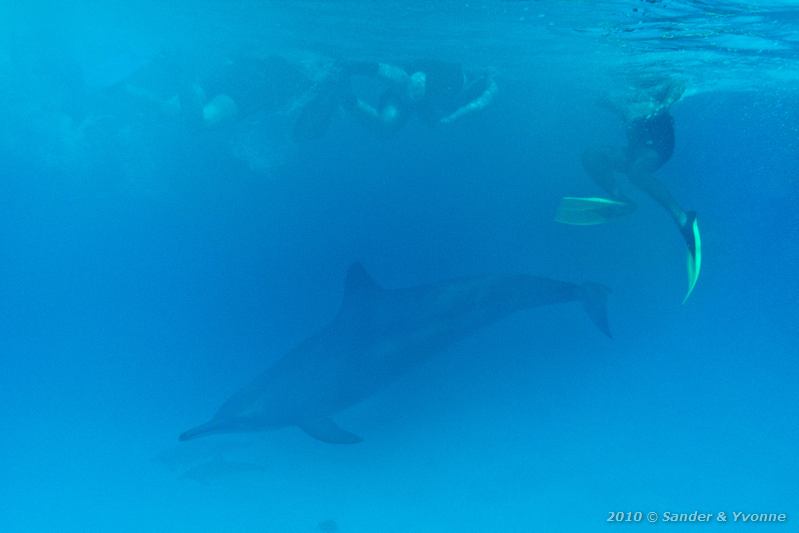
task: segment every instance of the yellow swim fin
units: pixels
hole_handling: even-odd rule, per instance
[[[614,218],[628,214],[634,209],[633,205],[626,202],[600,197],[563,197],[556,211],[555,220],[560,223],[574,225],[593,225],[602,224]]]
[[[699,277],[701,270],[702,254],[701,239],[696,212],[689,212],[687,221],[685,225],[681,230],[688,246],[687,264],[688,280],[688,289],[683,301],[684,304],[693,292]]]

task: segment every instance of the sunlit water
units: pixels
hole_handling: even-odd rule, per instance
[[[788,513],[789,524],[670,524],[672,528],[792,531],[799,519],[797,438],[799,212],[796,208],[799,159],[799,9],[792,2],[578,1],[340,2],[5,2],[0,5],[0,245],[0,406],[0,531],[577,532],[669,526],[607,524],[609,511]],[[601,336],[575,304],[528,311],[476,333],[336,420],[365,438],[359,445],[332,447],[293,429],[177,443],[177,434],[207,419],[232,392],[331,319],[340,304],[347,265],[358,259],[387,288],[482,274],[524,272],[573,281],[595,280],[611,287],[610,317],[614,340]],[[286,114],[266,114],[245,128],[197,133],[162,114],[120,126],[112,140],[98,134],[108,117],[82,123],[70,109],[92,104],[164,50],[201,74],[242,49],[256,55],[276,54],[307,67],[327,58],[399,61],[431,57],[493,72],[500,88],[495,105],[459,124],[431,129],[415,121],[392,139],[378,139],[343,114],[336,116],[324,139],[293,144]],[[598,193],[580,166],[580,152],[592,144],[621,144],[624,133],[615,118],[594,106],[598,97],[658,73],[684,82],[687,94],[673,109],[678,137],[674,157],[660,173],[679,199],[700,214],[706,259],[697,291],[685,305],[684,244],[663,212],[643,197],[633,217],[586,229],[552,222],[559,197]],[[81,101],[70,101],[72,83],[86,88]]]

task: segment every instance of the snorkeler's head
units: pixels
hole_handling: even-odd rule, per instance
[[[426,96],[427,76],[423,71],[418,71],[413,73],[410,78],[408,93],[409,98],[414,102],[419,102]]]
[[[202,110],[203,120],[206,126],[217,126],[234,118],[238,113],[238,107],[235,101],[229,96],[225,94],[219,94],[204,105]]]

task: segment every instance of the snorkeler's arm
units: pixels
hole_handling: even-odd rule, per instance
[[[378,63],[377,76],[378,77],[390,83],[403,88],[407,86],[410,82],[410,75],[401,67],[385,63]]]
[[[397,132],[407,120],[408,116],[401,106],[389,104],[376,108],[353,95],[345,96],[342,107],[364,126],[374,131],[380,135],[390,135]]]
[[[351,111],[361,119],[367,122],[377,123],[380,122],[380,116],[376,109],[362,100],[358,99],[352,108]]]
[[[619,118],[622,122],[626,123],[630,121],[629,112],[627,106],[622,103],[621,102],[606,95],[603,95],[596,100],[596,105],[602,109],[610,112]]]
[[[155,108],[160,112],[166,115],[173,116],[179,114],[182,107],[180,97],[176,94],[169,98],[165,98],[158,95],[151,91],[133,84],[125,83],[123,89],[128,95],[137,100]]]
[[[674,104],[681,100],[686,91],[686,85],[682,82],[678,80],[671,80],[663,87],[660,101],[656,107],[655,114],[668,110]]]
[[[469,114],[480,111],[490,105],[496,95],[498,88],[496,83],[492,78],[488,78],[485,90],[479,96],[450,114],[439,120],[440,124],[449,124],[454,122]]]
[[[597,106],[611,112],[627,124],[640,119],[648,119],[668,110],[672,105],[681,99],[685,91],[685,86],[682,82],[675,80],[667,80],[654,86],[636,90],[624,98],[621,94],[615,95],[605,95],[596,100]]]
[[[344,98],[344,101],[342,107],[354,116],[359,121],[368,126],[380,126],[382,121],[380,115],[376,109],[367,103],[351,94],[350,96]]]

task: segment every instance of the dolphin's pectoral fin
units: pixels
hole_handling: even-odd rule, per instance
[[[297,426],[311,437],[326,443],[337,444],[353,444],[361,442],[362,438],[339,427],[334,421],[329,418],[324,418],[314,421],[304,422]]]

